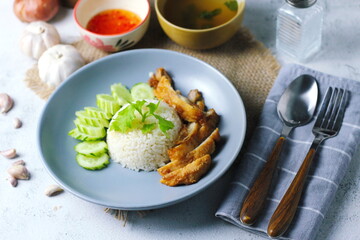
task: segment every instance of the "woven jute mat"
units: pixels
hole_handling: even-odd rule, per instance
[[[213,66],[225,75],[234,85],[238,91],[244,103],[247,112],[248,134],[253,127],[256,121],[266,97],[278,73],[280,66],[269,50],[263,44],[256,40],[246,28],[241,28],[233,38],[226,43],[216,48],[207,50],[191,50],[178,45],[168,38],[162,30],[156,18],[154,9],[153,9],[149,28],[143,39],[132,49],[145,48],[155,48],[172,50],[187,54],[202,60]],[[38,75],[37,67],[36,65],[27,71],[25,79],[26,84],[30,88],[40,97],[44,99],[48,98],[54,90],[41,81]],[[87,63],[108,55],[108,54],[89,45],[84,40],[72,44],[77,48],[84,58]]]
[[[146,48],[152,48],[167,49],[187,54],[202,60],[213,66],[225,75],[234,85],[238,91],[245,105],[247,116],[247,135],[249,136],[257,121],[257,119],[267,95],[278,73],[280,66],[269,50],[263,44],[256,40],[246,28],[241,28],[233,38],[223,45],[213,49],[205,50],[193,50],[187,49],[176,44],[169,39],[162,30],[156,18],[154,9],[152,9],[152,13],[150,25],[148,30],[144,37],[133,49]],[[35,92],[40,98],[47,99],[55,89],[49,87],[41,81],[38,75],[37,65],[27,71],[25,79],[27,86]],[[80,41],[72,44],[77,48],[84,58],[87,64],[97,59],[107,56],[108,54],[91,46],[84,41]],[[127,211],[122,211],[109,209],[104,210],[112,214],[117,218],[126,221],[127,217]]]

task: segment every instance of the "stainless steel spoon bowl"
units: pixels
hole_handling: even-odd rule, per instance
[[[301,75],[293,81],[291,83],[282,95],[278,103],[277,107],[277,111],[280,118],[282,120],[286,127],[296,127],[308,123],[311,119],[314,113],[316,107],[318,96],[318,88],[317,83],[315,78],[310,75]]]
[[[283,123],[283,128],[281,134],[276,143],[263,169],[250,190],[242,206],[240,213],[240,221],[245,224],[250,225],[255,222],[264,205],[273,177],[277,164],[278,159],[282,149],[283,143],[293,128],[308,123],[311,119],[315,111],[318,98],[318,86],[315,78],[309,75],[302,75],[293,80],[282,95],[277,106],[277,111],[279,116]]]

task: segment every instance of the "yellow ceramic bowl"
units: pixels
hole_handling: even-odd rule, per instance
[[[212,28],[204,29],[190,29],[177,26],[167,20],[164,16],[164,7],[167,1],[168,0],[155,0],[155,8],[158,20],[162,28],[168,37],[178,44],[191,49],[207,49],[215,47],[220,45],[224,43],[230,39],[238,30],[241,26],[242,21],[244,13],[245,5],[245,0],[238,0],[238,10],[235,16],[227,22],[221,25]]]

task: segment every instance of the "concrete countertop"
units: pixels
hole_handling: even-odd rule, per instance
[[[35,95],[23,82],[25,73],[35,62],[22,54],[19,49],[19,39],[25,24],[20,22],[14,15],[12,9],[13,1],[0,1],[0,24],[1,28],[0,39],[0,92],[5,92],[12,96],[16,103],[12,111],[5,115],[0,115],[0,150],[16,148],[19,153],[18,159],[24,159],[32,175],[31,181],[21,181],[17,188],[12,188],[6,180],[6,170],[12,162],[0,156],[0,240],[23,239],[88,239],[127,239],[131,240],[144,239],[226,239],[257,240],[263,238],[239,229],[215,217],[214,214],[221,200],[229,178],[228,173],[209,188],[187,201],[165,208],[151,211],[144,217],[140,217],[135,213],[130,213],[125,228],[122,223],[103,211],[103,207],[86,202],[66,192],[53,198],[46,197],[43,192],[46,187],[54,182],[43,166],[36,145],[36,132],[38,119],[45,102]],[[325,4],[326,12],[324,27],[324,40],[322,52],[305,65],[323,72],[360,81],[360,3],[355,0],[334,1],[330,0]],[[349,170],[339,188],[334,201],[331,205],[316,239],[337,240],[341,239],[354,240],[360,239],[360,154],[358,153],[352,161]],[[253,34],[276,54],[275,45],[275,36],[276,9],[282,4],[281,0],[258,1],[254,0],[247,0],[244,24]],[[51,21],[59,30],[63,42],[70,43],[80,38],[72,20],[72,10],[62,8],[56,18]],[[20,118],[24,124],[22,128],[15,130],[12,126],[12,120],[16,117]],[[288,60],[278,59],[283,63]]]

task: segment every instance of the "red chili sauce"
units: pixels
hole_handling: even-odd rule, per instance
[[[139,25],[141,21],[140,17],[136,14],[130,11],[121,9],[112,9],[110,10],[106,10],[99,13],[90,19],[86,27],[86,29],[92,32],[100,34],[117,34],[124,33],[131,30],[135,28]]]

